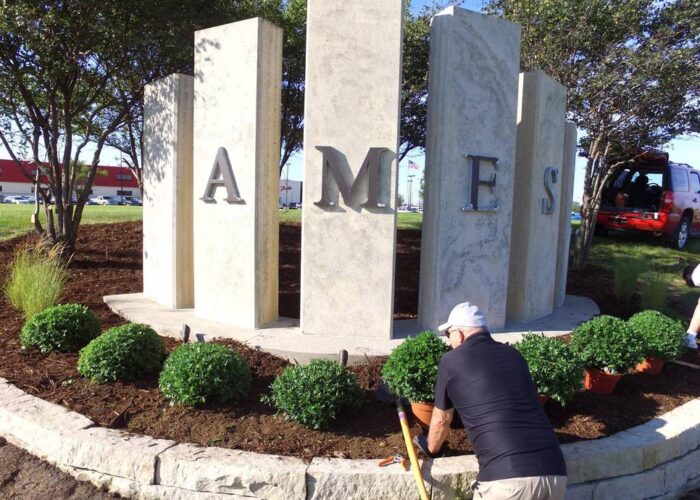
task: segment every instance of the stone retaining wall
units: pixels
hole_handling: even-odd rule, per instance
[[[379,469],[376,460],[355,460],[314,458],[310,463],[294,458],[178,443],[99,427],[86,417],[27,394],[0,378],[0,436],[80,479],[132,498],[211,499],[261,498],[268,499],[409,499],[418,497],[412,474],[395,465]],[[619,499],[671,499],[700,485],[700,399],[696,399],[645,424],[603,439],[563,445],[569,472],[568,500]],[[479,468],[473,455],[438,459],[422,463],[428,491],[433,499],[471,499],[469,487]]]

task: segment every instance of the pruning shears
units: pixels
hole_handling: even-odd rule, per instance
[[[397,454],[383,460],[378,464],[381,468],[395,463],[399,463],[405,470],[409,470],[408,462],[401,454]]]

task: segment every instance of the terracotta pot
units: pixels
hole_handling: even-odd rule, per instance
[[[434,403],[430,402],[411,402],[411,409],[413,414],[417,421],[422,427],[427,428],[429,427],[434,407]]]
[[[623,376],[619,374],[612,374],[598,370],[593,368],[585,369],[585,374],[584,387],[593,392],[601,394],[612,394],[617,383]]]
[[[652,357],[647,357],[641,362],[637,365],[635,369],[637,372],[650,374],[652,375],[656,375],[660,374],[665,364],[664,360],[658,358]]]
[[[538,394],[538,399],[541,405],[543,406],[550,400],[550,396],[549,396],[545,394]]]

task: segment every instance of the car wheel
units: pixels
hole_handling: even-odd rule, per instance
[[[690,235],[690,229],[691,221],[690,217],[686,215],[682,218],[678,228],[675,235],[674,242],[674,247],[679,250],[685,249]]]

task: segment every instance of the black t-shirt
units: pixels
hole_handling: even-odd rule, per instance
[[[454,408],[462,420],[479,463],[478,480],[489,481],[511,478],[550,475],[566,475],[566,466],[557,438],[547,417],[538,400],[536,388],[524,359],[513,347],[494,341],[489,333],[480,333],[467,338],[463,344],[444,355],[440,362],[436,390],[435,406],[443,411]]]

